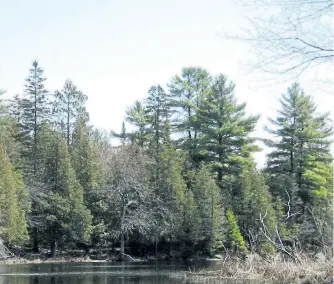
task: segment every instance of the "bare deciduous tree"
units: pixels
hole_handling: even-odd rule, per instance
[[[107,163],[109,171],[109,175],[105,192],[106,192],[107,198],[109,205],[115,209],[117,215],[116,234],[120,237],[121,243],[121,258],[124,256],[125,236],[137,231],[140,235],[148,237],[156,224],[154,216],[155,214],[157,199],[148,181],[147,164],[147,158],[141,149],[131,146],[124,146],[119,148],[110,148],[107,159]]]
[[[246,12],[248,23],[248,27],[243,29],[244,33],[237,36],[227,35],[227,37],[249,42],[253,48],[252,52],[256,59],[251,66],[274,75],[277,81],[277,75],[286,75],[295,78],[307,69],[310,69],[317,66],[332,66],[334,52],[333,45],[333,0],[251,0],[233,1]]]

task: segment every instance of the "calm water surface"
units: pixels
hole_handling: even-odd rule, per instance
[[[175,264],[158,263],[154,264],[140,263],[129,264],[115,263],[43,263],[40,264],[0,265],[0,284],[79,284],[146,284],[176,284],[185,283],[190,284],[202,282],[186,280],[183,275],[189,268],[183,264]],[[219,265],[215,264],[202,263],[191,267],[191,269],[196,269],[210,266]],[[217,281],[209,280],[204,282],[214,284],[223,282]]]

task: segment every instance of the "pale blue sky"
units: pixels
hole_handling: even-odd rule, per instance
[[[224,29],[234,32],[246,24],[241,11],[236,9],[231,0],[154,0],[129,1],[113,0],[95,0],[48,1],[36,0],[22,1],[14,0],[10,1],[0,0],[0,88],[6,89],[9,96],[21,92],[23,83],[33,60],[37,59],[45,71],[47,89],[51,91],[61,88],[65,80],[70,77],[88,97],[88,107],[92,123],[100,128],[119,130],[124,116],[125,109],[136,99],[142,99],[152,84],[164,84],[184,66],[202,66],[214,74],[222,72],[237,83],[236,93],[239,100],[248,102],[247,109],[249,113],[258,113],[262,115],[256,135],[263,135],[262,129],[267,117],[274,115],[279,95],[288,87],[289,82],[261,89],[252,81],[261,79],[261,73],[245,75],[247,61],[252,55],[246,43],[228,41],[217,34]],[[314,95],[321,111],[329,111],[333,105],[333,96],[323,92],[310,80],[314,74],[305,74],[301,81],[305,90]],[[255,155],[259,164],[263,164],[265,152]]]

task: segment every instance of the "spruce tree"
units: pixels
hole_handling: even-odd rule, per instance
[[[152,86],[149,90],[148,95],[145,101],[145,106],[148,118],[150,129],[149,131],[151,136],[150,150],[153,152],[153,157],[158,157],[161,152],[161,145],[163,141],[164,133],[164,127],[165,123],[168,118],[167,96],[165,92],[161,86],[157,85],[158,86]]]
[[[63,133],[63,135],[66,139],[68,147],[70,146],[71,140],[74,124],[76,120],[85,110],[85,104],[87,100],[87,96],[80,91],[74,83],[70,80],[66,80],[63,89],[55,92],[55,99],[53,107],[53,112],[55,116],[55,120],[59,130]]]
[[[22,142],[25,147],[25,154],[28,163],[27,170],[30,171],[29,167],[31,167],[33,176],[37,175],[39,171],[40,160],[38,134],[40,124],[45,120],[49,120],[50,116],[50,102],[48,99],[48,93],[44,85],[46,79],[43,75],[44,71],[39,65],[37,61],[34,61],[30,70],[30,74],[26,80],[25,89],[25,96],[21,101],[23,110],[22,115],[21,130],[22,128]]]

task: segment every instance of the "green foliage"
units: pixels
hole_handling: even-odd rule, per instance
[[[182,233],[181,237],[182,243],[190,243],[193,245],[197,243],[202,236],[201,227],[201,222],[200,213],[197,205],[195,199],[194,195],[192,191],[188,190],[185,194],[184,205],[183,217],[182,228]]]
[[[187,151],[191,167],[199,165],[200,159],[200,148],[198,150],[200,133],[200,125],[198,119],[198,114],[197,110],[200,104],[201,97],[208,93],[210,90],[211,77],[207,70],[200,68],[191,67],[187,68],[183,68],[180,76],[173,76],[168,85],[169,91],[169,106],[173,114],[177,112],[177,115],[173,116],[172,123],[174,126],[174,131],[180,138],[176,140],[181,146],[183,150]]]
[[[267,241],[266,242],[265,240],[260,243],[259,253],[263,255],[275,255],[275,254],[277,251],[276,247],[271,243]]]
[[[46,238],[52,241],[57,240],[66,235],[75,240],[88,240],[91,232],[91,214],[84,204],[83,190],[80,184],[76,178],[75,172],[71,165],[71,161],[66,142],[61,138],[59,134],[48,128],[48,126],[44,124],[42,139],[44,147],[45,162],[44,169],[44,181],[48,188],[48,194],[46,198],[47,204],[44,209],[44,213],[46,222],[45,227]]]
[[[241,234],[236,217],[234,215],[231,209],[228,209],[226,213],[228,231],[226,236],[229,247],[230,246],[234,249],[240,250],[240,251],[245,253],[249,251],[248,250],[246,244],[242,235]]]
[[[83,94],[71,80],[66,80],[63,89],[55,92],[55,99],[53,103],[53,113],[55,118],[55,123],[57,127],[62,133],[66,139],[68,147],[71,141],[71,137],[74,126],[75,121],[81,114],[85,112],[85,103],[87,100],[87,96]]]
[[[24,152],[22,153],[26,158],[26,171],[31,172],[32,169],[32,175],[35,176],[40,172],[40,154],[39,147],[41,146],[38,140],[38,133],[40,124],[44,121],[49,119],[50,115],[50,102],[48,98],[48,93],[44,85],[46,79],[43,75],[44,71],[39,65],[37,61],[34,61],[30,70],[30,74],[26,80],[25,91],[25,97],[19,100],[21,110],[22,109],[20,121],[21,131],[21,141],[25,147],[23,148]]]
[[[332,158],[330,151],[332,128],[329,122],[328,114],[319,115],[311,97],[306,95],[298,84],[293,84],[288,90],[288,94],[283,94],[281,100],[281,109],[277,118],[269,120],[276,127],[267,130],[276,136],[276,140],[267,140],[266,143],[274,150],[268,155],[267,170],[269,174],[269,179],[273,194],[280,197],[285,205],[284,211],[285,221],[285,226],[294,230],[299,227],[298,238],[304,244],[313,244],[317,238],[317,245],[326,246],[332,242],[324,242],[326,233],[321,229],[331,224],[333,219],[326,212],[331,211],[332,173],[331,166]]]
[[[267,228],[273,234],[277,225],[277,216],[275,211],[273,207],[273,203],[267,187],[265,178],[262,173],[258,172],[254,165],[251,167],[245,168],[241,176],[241,200],[236,201],[242,206],[239,209],[239,220],[246,234],[253,230],[254,234],[259,231],[262,226],[263,225],[259,223],[260,213],[262,216],[267,215],[264,221]]]
[[[308,178],[311,178],[314,182],[316,177],[321,182],[322,172],[312,170],[320,164],[327,164],[331,162],[332,158],[329,151],[329,147],[331,143],[332,128],[328,122],[328,114],[321,115],[317,115],[316,111],[316,107],[310,96],[305,95],[303,91],[298,84],[293,84],[288,90],[288,94],[283,94],[280,100],[282,107],[276,120],[270,119],[271,122],[276,128],[267,130],[278,137],[277,141],[266,140],[267,145],[273,148],[273,152],[268,155],[268,164],[267,171],[273,174],[277,173],[289,175],[293,177],[298,187],[298,193],[304,204],[311,202],[310,190]],[[286,200],[286,195],[282,197]],[[312,175],[310,171],[314,171]]]
[[[132,142],[133,143],[142,147],[147,146],[148,140],[149,142],[148,131],[148,126],[149,119],[146,112],[145,107],[141,102],[137,101],[136,101],[133,106],[126,111],[126,120],[134,126],[135,128],[134,132],[131,134],[130,138]]]
[[[198,123],[200,124],[201,134],[201,148],[202,158],[206,161],[210,161],[214,162],[214,167],[217,174],[217,179],[222,188],[223,177],[227,175],[239,175],[241,166],[247,163],[250,154],[257,149],[253,144],[253,140],[249,135],[254,129],[256,123],[259,117],[257,116],[247,116],[245,112],[246,104],[237,104],[234,93],[235,86],[233,82],[228,83],[227,79],[224,75],[220,75],[214,78],[210,92],[201,97],[198,111],[199,113]]]
[[[83,189],[84,201],[85,206],[89,209],[92,214],[93,219],[92,223],[93,227],[93,237],[95,241],[99,240],[101,236],[105,233],[106,228],[104,224],[103,218],[105,218],[106,210],[103,193],[101,187],[103,183],[102,176],[102,167],[100,158],[98,154],[98,146],[93,141],[90,134],[90,130],[84,118],[79,117],[74,125],[73,135],[71,147],[71,162],[75,171],[76,177],[82,188]]]
[[[28,239],[27,225],[25,217],[26,212],[29,210],[29,205],[27,202],[27,193],[22,182],[22,178],[13,168],[9,160],[4,147],[0,143],[0,217],[0,236],[7,242],[12,243],[21,243]]]
[[[234,84],[221,74],[213,76],[205,69],[197,67],[182,68],[180,76],[172,76],[166,92],[160,84],[152,86],[143,102],[136,101],[127,111],[120,133],[111,132],[112,136],[120,139],[120,146],[111,145],[110,135],[91,127],[85,105],[87,97],[68,79],[62,90],[50,95],[46,90],[43,72],[38,63],[34,62],[25,86],[24,96],[14,96],[7,106],[0,95],[0,237],[12,244],[25,242],[29,231],[36,253],[40,245],[51,244],[53,252],[57,241],[65,245],[75,242],[87,242],[98,246],[111,241],[116,245],[120,244],[122,254],[129,247],[139,245],[142,251],[154,247],[156,252],[167,253],[172,257],[173,251],[185,256],[196,253],[211,255],[227,248],[244,253],[254,251],[264,255],[272,255],[283,246],[301,245],[305,248],[314,250],[332,247],[333,211],[333,171],[330,150],[332,130],[327,114],[319,114],[311,97],[304,94],[298,83],[292,85],[280,100],[281,106],[275,119],[270,119],[273,129],[267,129],[274,139],[262,139],[273,150],[267,157],[267,167],[262,171],[257,170],[251,154],[258,150],[252,134],[259,117],[247,115],[245,103],[237,103]],[[50,117],[51,104],[53,112]]]
[[[159,185],[157,193],[165,205],[167,212],[163,218],[166,225],[164,226],[162,235],[171,241],[175,242],[182,237],[183,227],[183,214],[188,209],[184,208],[187,204],[186,196],[187,186],[181,173],[182,169],[183,158],[179,156],[179,154],[171,144],[162,145],[162,152],[160,157],[161,161],[161,172],[160,170],[161,181]]]
[[[199,170],[194,173],[194,178],[191,186],[200,216],[200,224],[201,226],[200,237],[207,245],[207,254],[212,255],[214,250],[218,248],[218,244],[222,239],[221,231],[222,223],[222,214],[220,192],[219,188],[216,183],[213,179],[210,172],[208,167],[202,166]]]

